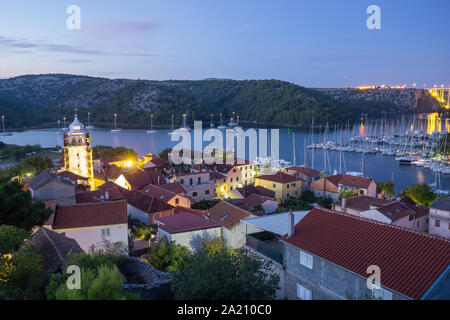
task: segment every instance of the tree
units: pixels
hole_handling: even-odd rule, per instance
[[[337,199],[342,200],[344,198],[346,198],[347,199],[352,197],[357,196],[357,190],[346,188],[342,188],[339,193],[339,198]]]
[[[321,197],[320,199],[319,197],[318,203],[321,207],[331,209],[331,207],[333,203],[333,199],[330,197]]]
[[[23,186],[15,180],[13,181],[8,178],[0,178],[0,224],[12,225],[26,230],[30,230],[36,226],[40,226],[51,216],[51,209],[45,207],[44,203],[40,201],[32,202],[31,193],[28,191],[23,191]]]
[[[53,168],[54,166],[53,161],[48,157],[38,155],[34,155],[26,158],[25,159],[20,165],[19,167],[22,174],[33,173],[31,174],[36,174],[41,172],[42,171]]]
[[[215,253],[206,250],[202,250],[188,257],[186,262],[175,272],[172,284],[175,299],[186,300],[264,300],[273,299],[277,290],[279,281],[279,276],[273,272],[271,263],[244,249],[232,250],[221,249]]]
[[[140,297],[134,293],[130,293],[123,290],[123,283],[119,272],[116,266],[101,265],[96,269],[81,269],[81,288],[78,290],[69,289],[65,282],[55,288],[54,283],[50,284],[48,291],[55,290],[54,294],[49,292],[49,296],[54,297],[55,300],[136,300]]]
[[[428,184],[422,183],[424,184],[413,184],[411,185],[407,188],[402,191],[401,196],[407,196],[412,199],[412,200],[418,204],[426,206],[430,206],[437,197],[437,195],[433,190]]]
[[[44,293],[45,285],[47,279],[43,271],[43,263],[41,255],[38,252],[36,247],[23,242],[31,235],[26,231],[12,226],[4,225],[0,225],[0,289],[4,291],[9,298],[17,300],[41,299],[45,297]]]
[[[69,253],[62,274],[53,274],[46,289],[47,299],[52,300],[114,300],[139,299],[139,295],[123,291],[123,282],[116,265],[117,257],[123,257],[119,246],[113,250],[109,245],[107,248],[99,251],[93,251],[89,254],[83,253],[77,254]],[[68,289],[66,283],[69,276],[66,271],[69,265],[75,265],[81,268],[81,286],[80,290],[74,290]]]
[[[159,153],[158,152],[158,156],[163,162],[163,163],[167,164],[168,162],[168,155],[172,150],[171,148],[167,148],[163,150]]]
[[[384,197],[388,194],[391,199],[395,194],[395,185],[393,181],[385,181],[387,182],[379,181],[381,182],[377,182],[377,191],[382,193]]]
[[[166,237],[162,237],[158,242],[155,247],[151,248],[148,255],[148,262],[156,268],[156,269],[167,272],[174,272],[184,263],[186,258],[189,254],[189,250],[185,247],[180,245],[173,242],[169,243]]]

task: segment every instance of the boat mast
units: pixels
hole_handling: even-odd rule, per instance
[[[294,129],[292,133],[293,141],[293,164],[295,167],[296,163],[296,154],[295,139],[295,134]]]

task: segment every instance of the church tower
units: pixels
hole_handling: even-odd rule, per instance
[[[78,119],[75,113],[75,119],[69,127],[68,131],[63,133],[64,157],[65,170],[81,176],[89,178],[89,185],[91,186],[91,190],[94,190],[93,167],[92,159],[91,136],[90,132],[85,130],[84,126]]]

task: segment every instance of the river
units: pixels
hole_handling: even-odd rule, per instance
[[[378,154],[364,154],[364,168],[365,176],[371,177],[378,181],[386,181],[394,178],[396,192],[399,192],[411,184],[416,183],[434,183],[436,178],[434,173],[427,168],[412,166],[400,166],[393,156],[389,156]],[[114,147],[121,146],[134,149],[141,156],[149,152],[158,153],[165,148],[176,146],[177,141],[171,141],[171,135],[168,134],[169,130],[159,130],[150,134],[143,130],[124,130],[113,134],[110,130],[97,128],[92,130],[92,145],[109,145]],[[29,144],[39,144],[43,147],[54,147],[62,144],[62,131],[57,129],[40,129],[13,133],[13,135],[0,137],[0,141],[10,144],[24,145]],[[328,156],[325,164],[323,150],[314,150],[314,168],[321,171],[326,168],[327,172],[332,174],[335,170],[339,170],[339,151],[327,151]],[[279,150],[280,158],[293,163],[293,151],[292,130],[281,128],[279,132]],[[362,153],[345,152],[341,164],[343,172],[355,171],[362,172]],[[296,165],[304,165],[304,144],[310,136],[308,131],[295,129]],[[441,189],[448,189],[450,185],[450,175],[441,175],[440,179]],[[306,166],[312,167],[312,149],[306,149]],[[207,146],[210,142],[204,142],[203,147]]]

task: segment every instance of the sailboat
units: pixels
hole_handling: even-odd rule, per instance
[[[117,128],[117,116],[119,115],[115,114],[114,115],[114,129],[111,130],[111,132],[119,132],[123,130],[119,128]]]
[[[150,130],[145,131],[148,133],[153,133],[157,132],[153,130],[153,121],[154,115],[152,114],[150,115],[151,121],[150,126]]]
[[[94,129],[94,126],[91,125],[91,120],[90,118],[91,112],[88,112],[88,125],[84,128],[89,129]]]
[[[224,114],[220,113],[220,125],[216,128],[221,129],[226,129],[226,126],[223,125],[223,115]]]
[[[172,134],[176,133],[191,132],[191,130],[187,125],[186,120],[187,114],[183,114],[183,126],[179,128],[172,132]]]
[[[1,131],[0,136],[10,136],[13,134],[9,132],[6,132],[5,127],[5,117],[6,116],[2,115],[2,133]]]
[[[230,119],[230,121],[227,126],[228,126],[228,129],[234,129],[237,125],[234,121],[235,116],[235,112],[233,112],[233,116]]]
[[[214,128],[215,124],[214,126],[213,119],[213,114],[211,114],[210,117],[210,127],[213,128]]]
[[[239,126],[239,121],[240,117],[238,114],[236,122],[236,126],[234,127],[234,131],[237,132],[238,130],[242,130],[242,128],[243,127]]]

